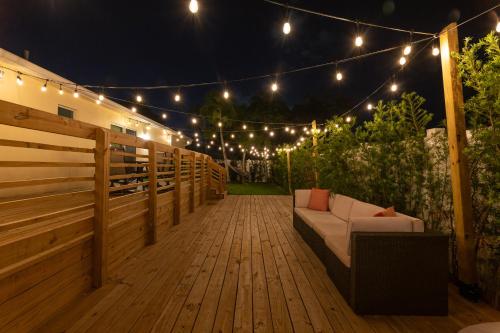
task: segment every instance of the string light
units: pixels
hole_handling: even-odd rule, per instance
[[[362,37],[358,35],[355,39],[355,46],[357,47],[361,47],[363,44],[363,39]]]
[[[286,35],[290,34],[291,30],[291,25],[288,21],[284,23],[283,28],[283,33]]]
[[[277,92],[279,87],[278,86],[277,82],[273,82],[271,86],[271,91],[273,92]]]
[[[131,110],[134,114],[135,113],[137,112],[137,108],[136,107],[132,107]]]
[[[144,100],[143,99],[141,95],[137,95],[136,97],[136,101],[140,103]]]
[[[268,131],[268,126],[265,126],[264,129],[264,131]]]
[[[95,102],[98,106],[99,105],[102,103],[99,99],[96,99]]]
[[[98,99],[100,101],[104,101],[105,98],[103,94],[99,94]]]
[[[165,113],[163,113],[162,116],[163,119],[166,119],[167,118],[167,114]]]
[[[196,146],[199,147],[200,147],[200,143],[197,143]]]
[[[308,130],[307,126],[306,128],[305,126],[303,129],[303,132],[307,132]]]
[[[434,56],[438,56],[440,53],[440,51],[438,47],[436,46],[434,46],[432,50],[432,55]]]
[[[398,89],[398,87],[396,83],[393,83],[390,88],[390,89],[392,92],[396,92]]]
[[[254,134],[252,133],[250,133],[249,136],[249,138],[252,138],[250,139],[254,138]]]
[[[74,90],[73,97],[75,98],[79,98],[79,94],[78,89],[79,88],[75,87],[75,92]]]
[[[217,124],[220,129],[223,125],[223,123],[222,122],[218,122],[218,124]],[[215,138],[215,133],[214,136]]]
[[[229,144],[227,142],[223,145],[226,147],[228,147]]]
[[[373,109],[373,105],[370,103],[368,103],[367,106],[367,110],[371,111]],[[325,130],[326,132],[326,129]]]
[[[179,136],[183,134],[181,133],[183,132],[179,131],[177,133]]]
[[[350,123],[352,119],[350,116],[347,116],[345,120],[346,120],[347,123]]]
[[[20,74],[18,74],[16,78],[16,84],[17,82],[18,86],[22,86],[24,84],[23,79],[22,79]]]
[[[341,81],[343,78],[343,74],[341,72],[337,72],[336,75],[336,79],[337,81]]]
[[[189,4],[189,9],[191,13],[196,14],[199,10],[199,5],[197,0],[191,0]]]
[[[176,95],[175,93],[174,100],[175,102],[179,103],[181,100],[181,96],[178,92]]]
[[[212,134],[212,138],[216,138],[216,134]]]
[[[43,92],[46,92],[47,91],[47,87],[48,81],[47,79],[44,84],[41,88],[42,93]]]
[[[233,152],[233,147],[231,147],[229,148],[230,152]]]
[[[63,96],[61,95],[64,95],[64,91],[61,84],[60,83],[59,93],[58,91],[59,95]]]
[[[245,124],[243,124],[242,127],[243,130],[246,130],[247,129],[247,125]]]
[[[500,22],[498,22],[496,26],[496,32],[499,33],[500,33]]]
[[[228,90],[227,90],[226,89],[223,93],[223,98],[227,100],[228,98],[229,100],[230,94]]]
[[[207,145],[207,149],[210,149],[212,147],[209,145]]]
[[[231,134],[230,136],[233,140],[235,138],[235,134]]]
[[[192,118],[191,120],[192,124],[197,124],[197,122],[198,122],[196,118]]]
[[[289,127],[285,127],[285,131],[288,132],[290,131],[290,128]]]
[[[405,56],[402,56],[399,60],[399,64],[402,66],[404,66],[407,62],[407,60]]]
[[[290,133],[293,135],[295,134],[295,129],[291,129]]]
[[[196,137],[200,136],[199,135],[199,134],[195,132],[194,135]]]
[[[270,137],[274,137],[274,132],[272,131],[269,133]]]
[[[407,56],[411,53],[412,49],[412,46],[410,45],[406,45],[403,51],[403,53],[406,57]]]

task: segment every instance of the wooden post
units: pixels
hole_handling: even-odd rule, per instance
[[[292,179],[291,174],[291,164],[290,153],[290,149],[288,148],[286,149],[287,159],[287,167],[288,181],[289,193],[292,194],[292,187],[291,183]]]
[[[196,153],[192,151],[191,155],[190,172],[190,199],[189,204],[190,202],[189,211],[194,213],[195,209],[195,183],[196,171]]]
[[[109,188],[110,166],[110,141],[109,132],[99,127],[96,131],[95,168],[95,195],[94,218],[93,260],[93,272],[92,276],[93,286],[97,288],[101,287],[106,280],[107,275],[108,253],[108,241],[109,207]]]
[[[206,188],[205,190],[206,168],[206,157],[203,155],[201,155],[200,166],[200,205],[203,205],[205,200],[205,194]]]
[[[312,132],[313,150],[312,154],[313,160],[313,168],[315,183],[315,187],[318,188],[319,186],[319,177],[317,169],[317,125],[316,120],[312,120]]]
[[[458,72],[456,60],[452,58],[451,54],[459,51],[458,33],[456,23],[452,23],[444,29],[440,36],[441,57],[444,89],[449,149],[451,165],[451,177],[457,245],[458,268],[459,280],[467,285],[473,285],[477,283],[476,253],[476,240],[473,223],[470,176],[467,158],[464,153],[464,149],[467,143],[462,84]]]
[[[157,227],[158,223],[157,186],[157,156],[156,143],[150,140],[148,143],[149,171],[148,169],[149,187],[149,228],[149,236],[148,243],[153,244],[157,242]]]
[[[181,154],[179,148],[175,148],[174,151],[175,173],[175,179],[174,202],[174,225],[178,225],[180,222],[180,218],[181,214],[180,210],[181,206],[180,204],[181,198]]]

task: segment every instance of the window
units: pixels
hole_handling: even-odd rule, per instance
[[[58,115],[64,117],[72,119],[74,119],[74,111],[66,107],[60,106],[58,106]]]

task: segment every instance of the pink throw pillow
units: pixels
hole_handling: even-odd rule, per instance
[[[313,188],[311,191],[310,199],[309,201],[308,208],[312,210],[323,211],[327,211],[328,209],[328,204],[330,192],[329,190],[319,189]]]
[[[394,206],[387,208],[383,211],[377,213],[372,216],[376,217],[395,217],[397,216],[395,210]]]

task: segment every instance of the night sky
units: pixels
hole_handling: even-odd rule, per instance
[[[133,85],[178,84],[223,80],[263,74],[326,62],[402,44],[409,40],[409,34],[361,27],[365,42],[361,51],[353,49],[353,39],[356,29],[355,25],[291,11],[292,34],[285,38],[281,30],[286,10],[258,0],[200,0],[200,10],[196,18],[187,10],[188,0],[104,1],[100,0],[0,0],[0,47],[22,56],[24,48],[30,50],[31,61],[80,84]],[[300,0],[289,4],[332,14],[375,23],[428,32],[437,32],[450,22],[464,20],[498,3],[492,0],[433,1],[340,1]],[[401,50],[350,63],[342,68],[346,78],[339,86],[333,78],[335,66],[280,78],[280,93],[290,107],[311,96],[329,96],[346,98],[352,106],[370,93],[398,68],[397,63]],[[398,78],[401,90],[416,91],[428,100],[427,109],[435,114],[435,123],[442,119],[444,108],[439,58],[432,57],[429,49],[421,53]],[[173,103],[172,96],[176,91],[142,92],[147,102],[162,107],[190,111],[200,104],[208,91],[223,87],[205,87],[181,90],[185,102],[180,106]],[[269,88],[270,79],[230,85],[230,89],[237,102],[245,102],[253,95]],[[460,29],[460,36],[482,37],[493,29],[497,21],[495,13],[490,13]],[[186,128],[186,117],[169,113],[168,126]],[[107,94],[132,100],[135,93],[110,91]],[[387,89],[383,89],[373,100],[391,97]],[[152,118],[159,120],[160,111],[147,111]],[[366,112],[362,107],[357,113]],[[422,38],[414,34],[413,39]]]

